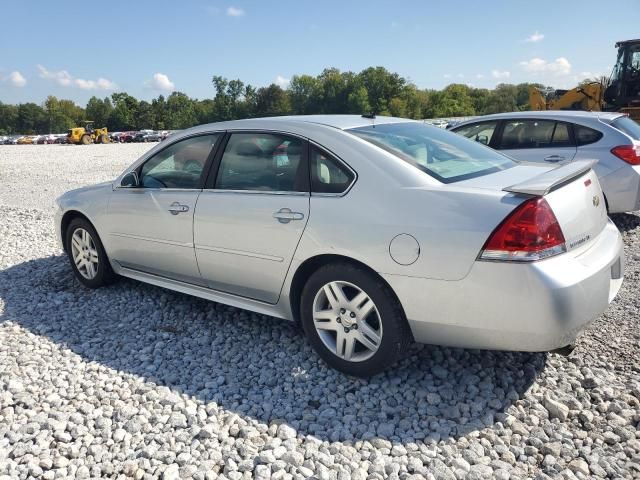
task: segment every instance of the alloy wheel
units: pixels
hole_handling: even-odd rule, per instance
[[[354,284],[343,281],[333,281],[326,284],[317,292],[313,304],[313,323],[322,342],[336,356],[344,360],[352,362],[360,362],[371,358],[378,350],[381,344],[383,332],[381,319],[377,307],[368,294]]]
[[[71,253],[77,270],[86,279],[91,280],[95,278],[98,272],[99,260],[98,252],[93,239],[88,231],[82,228],[78,228],[72,233],[71,244]]]

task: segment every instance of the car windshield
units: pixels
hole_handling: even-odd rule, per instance
[[[513,160],[489,148],[451,132],[416,122],[382,124],[355,128],[347,131],[395,155],[418,169],[444,183],[450,183],[474,178],[510,168],[517,164]]]
[[[640,140],[640,124],[639,124],[627,116],[622,116],[612,121],[612,126],[626,134],[635,140]]]

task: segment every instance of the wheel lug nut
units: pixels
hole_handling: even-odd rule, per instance
[[[352,328],[356,330],[358,329],[358,328],[357,324],[354,324]]]
[[[350,329],[347,327],[345,327],[344,330],[345,333],[348,333]]]
[[[346,312],[347,311],[343,308],[341,308],[340,311],[341,314],[345,314]]]
[[[341,318],[339,317],[336,319],[337,323],[341,323]]]
[[[351,318],[355,318],[355,316],[356,316],[354,312],[351,312],[350,315]]]

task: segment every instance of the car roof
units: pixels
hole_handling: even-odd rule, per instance
[[[548,110],[546,111],[530,111],[508,112],[480,116],[457,124],[456,127],[459,127],[464,124],[473,123],[481,121],[496,119],[527,118],[545,118],[562,120],[577,119],[599,119],[609,122],[625,114],[617,112],[597,112],[585,111],[563,110]]]
[[[339,115],[301,115],[289,116],[267,117],[237,120],[202,125],[196,128],[206,129],[217,128],[229,129],[248,128],[255,128],[257,123],[264,123],[266,128],[271,128],[272,125],[283,124],[303,126],[306,124],[315,124],[328,126],[343,130],[352,128],[363,127],[378,124],[384,124],[414,122],[415,120],[397,117],[377,116],[373,118],[365,117],[358,115]]]

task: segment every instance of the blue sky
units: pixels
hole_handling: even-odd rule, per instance
[[[13,103],[29,101],[42,102],[49,93],[84,104],[92,95],[103,97],[120,90],[146,100],[177,89],[197,98],[212,97],[211,75],[238,78],[259,87],[275,82],[284,86],[291,75],[305,73],[316,75],[329,66],[355,71],[379,64],[406,77],[422,88],[440,88],[454,81],[489,88],[500,82],[536,81],[564,88],[587,76],[608,74],[615,60],[615,41],[640,37],[640,0],[616,0],[614,13],[600,0],[525,1],[511,0],[388,1],[332,0],[313,1],[185,0],[180,1],[140,0],[78,3],[68,1],[22,0],[4,3],[0,15],[0,102]]]

